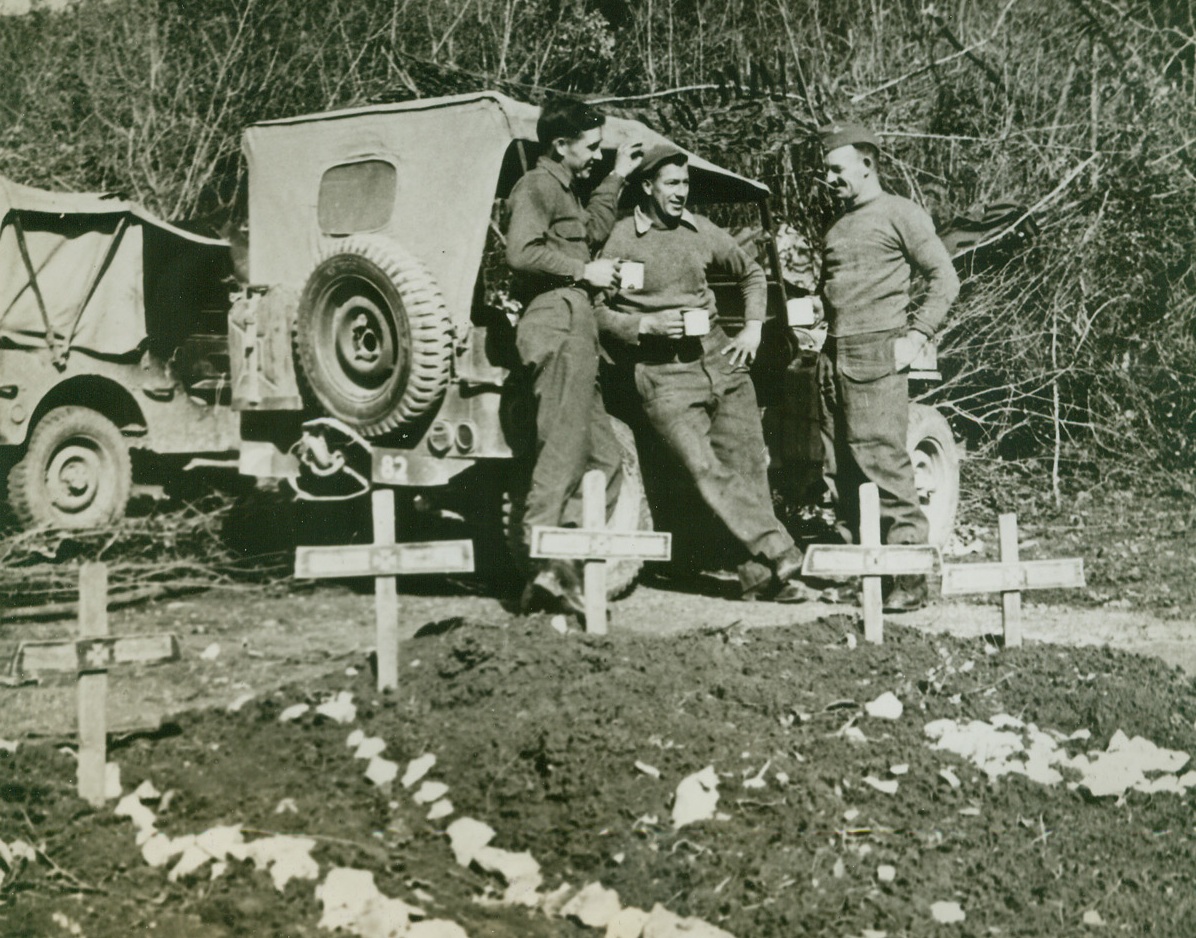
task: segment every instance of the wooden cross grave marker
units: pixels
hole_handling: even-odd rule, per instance
[[[399,635],[398,622],[399,611],[396,576],[450,573],[470,573],[474,571],[473,543],[469,540],[449,540],[425,542],[395,543],[395,501],[393,488],[379,488],[372,492],[374,543],[366,545],[300,547],[296,549],[295,577],[309,579],[375,577],[377,684],[379,692],[398,688]]]
[[[671,558],[671,534],[667,532],[610,530],[606,526],[606,477],[600,469],[587,472],[583,479],[583,528],[533,526],[530,557],[540,559],[580,560],[584,562],[585,629],[592,634],[603,635],[607,633],[607,606],[606,565],[609,560],[651,560],[666,561]]]
[[[877,644],[883,643],[882,576],[927,575],[933,571],[938,560],[938,549],[928,545],[881,545],[879,491],[875,483],[866,483],[859,488],[860,510],[860,545],[813,545],[807,549],[801,574],[806,577],[861,577],[863,581],[862,597],[863,617],[866,640]]]
[[[108,598],[106,565],[97,561],[81,564],[79,579],[79,638],[75,641],[24,641],[18,646],[13,666],[14,673],[19,676],[42,672],[76,673],[77,680],[79,744],[77,775],[79,796],[94,806],[102,805],[106,799],[107,732],[106,705],[108,684],[107,671],[112,666],[130,663],[151,663],[179,660],[178,638],[169,634],[110,637],[107,612]]]
[[[944,596],[999,591],[1002,595],[1003,634],[1005,647],[1020,647],[1022,643],[1021,610],[1021,592],[1030,589],[1061,588],[1082,588],[1086,585],[1082,558],[1072,558],[1020,561],[1016,514],[1008,513],[999,516],[1000,563],[945,564],[942,569],[942,592]]]

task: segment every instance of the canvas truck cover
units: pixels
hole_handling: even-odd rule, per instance
[[[302,284],[314,268],[323,238],[351,232],[337,230],[323,203],[335,197],[336,173],[354,165],[386,204],[361,232],[387,236],[418,256],[436,277],[452,316],[468,311],[496,195],[504,196],[516,177],[503,163],[513,140],[535,143],[539,108],[491,91],[373,106],[257,123],[246,130],[243,145],[250,173],[250,224],[249,275],[253,284]],[[690,154],[694,204],[759,200],[768,196],[768,188]],[[638,121],[610,117],[605,125],[604,148],[638,140],[649,146],[667,139]]]
[[[51,192],[21,185],[0,176],[0,344],[28,348],[48,348],[58,356],[74,348],[105,356],[127,356],[142,347],[150,334],[177,335],[187,332],[186,316],[202,294],[212,292],[214,272],[227,269],[227,243],[189,233],[158,219],[135,203],[98,194]]]

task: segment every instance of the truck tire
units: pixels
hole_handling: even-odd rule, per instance
[[[612,430],[622,449],[623,482],[608,527],[614,530],[653,531],[653,522],[645,492],[634,435],[628,425],[613,417],[609,417]],[[509,500],[504,508],[507,543],[514,565],[520,576],[526,576],[528,571],[527,546],[523,543],[522,532],[523,505]],[[641,560],[626,560],[607,564],[607,593],[610,600],[622,598],[632,591],[643,565]]]
[[[438,285],[421,262],[390,241],[376,236],[354,235],[330,243],[323,251],[301,294],[294,331],[295,356],[302,388],[309,400],[366,436],[379,436],[415,421],[435,405],[449,382],[452,347],[451,321]]]
[[[64,406],[49,411],[33,430],[23,456],[11,469],[8,480],[8,500],[17,519],[26,527],[47,526],[75,529],[90,528],[112,523],[122,517],[128,502],[132,481],[131,459],[125,440],[116,425],[98,412],[79,406]]]
[[[949,425],[944,417],[932,407],[920,404],[910,404],[907,445],[913,465],[915,484],[922,509],[929,523],[928,542],[942,548],[953,534],[960,492],[958,451]]]

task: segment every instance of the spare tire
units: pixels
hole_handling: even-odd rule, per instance
[[[302,291],[294,331],[294,348],[301,384],[308,400],[366,436],[378,436],[416,421],[436,404],[449,381],[452,349],[451,321],[438,285],[420,261],[387,239],[368,235],[355,235],[328,243]]]

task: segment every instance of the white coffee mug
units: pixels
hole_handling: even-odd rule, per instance
[[[786,304],[787,320],[789,327],[809,327],[815,325],[816,319],[812,296],[789,298]]]
[[[689,308],[682,311],[684,332],[685,336],[699,336],[708,334],[710,330],[710,319],[708,310],[704,308]]]
[[[623,260],[619,270],[619,281],[620,289],[624,291],[634,291],[643,289],[644,283],[644,263]]]

